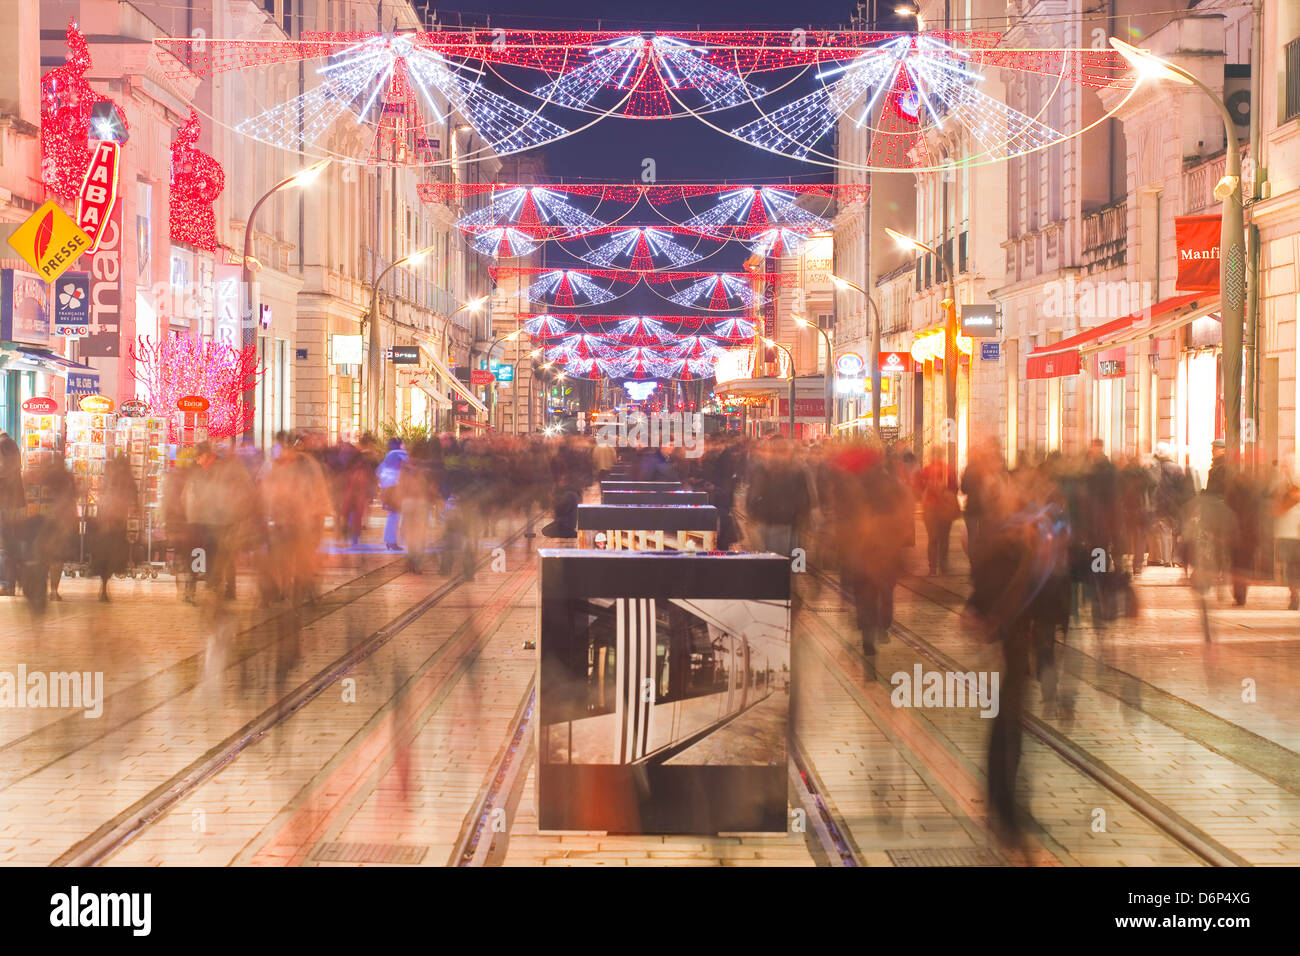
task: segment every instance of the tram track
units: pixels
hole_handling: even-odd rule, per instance
[[[1040,718],[1026,711],[1022,718],[1022,728],[1051,752],[1082,775],[1126,804],[1148,823],[1201,862],[1216,866],[1249,866],[1248,861],[1212,837],[1176,811],[1156,798],[1101,759]],[[895,621],[890,630],[891,634],[914,651],[946,671],[964,673],[969,669],[907,626]],[[866,666],[869,662],[859,646],[828,627],[845,652]],[[839,583],[822,571],[813,571],[820,581],[836,593],[851,607],[851,600]],[[945,606],[916,588],[909,588],[920,597],[941,607]],[[1118,695],[1111,695],[1122,702]]]
[[[67,866],[98,866],[173,809],[182,800],[252,746],[435,607],[468,580],[463,571],[448,580],[350,648],[206,752],[58,856],[50,865]],[[539,519],[533,516],[506,538],[498,542],[496,547],[506,547],[528,534]],[[382,583],[332,607],[332,611],[342,610],[382,585]],[[489,566],[493,559],[490,554],[479,558],[474,569],[476,574]],[[275,648],[277,641],[273,640],[246,656]],[[228,663],[227,669],[241,665],[242,659]],[[192,685],[172,697],[194,690]]]

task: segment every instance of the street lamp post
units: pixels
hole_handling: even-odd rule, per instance
[[[521,334],[524,330],[519,328],[505,336],[494,339],[488,350],[486,359],[489,370],[491,370],[492,353],[498,345],[514,339]],[[498,385],[495,376],[494,377],[492,388],[493,404],[493,421],[496,422],[498,401]],[[499,423],[495,427],[500,428]]]
[[[436,247],[429,246],[397,259],[380,273],[372,284],[371,292],[368,355],[368,379],[367,428],[372,431],[379,426],[379,381],[381,362],[379,353],[380,343],[378,306],[379,302],[379,287],[386,276],[399,266],[406,264],[416,264]]]
[[[1188,71],[1149,52],[1112,37],[1109,42],[1136,70],[1140,79],[1165,79],[1183,85],[1194,85],[1212,101],[1224,122],[1226,142],[1225,173],[1214,189],[1214,195],[1222,201],[1220,253],[1220,286],[1223,352],[1223,400],[1225,416],[1225,441],[1229,463],[1236,465],[1241,451],[1242,371],[1245,307],[1244,283],[1247,269],[1241,173],[1241,156],[1233,117],[1221,97]]]
[[[796,372],[793,357],[789,349],[769,338],[764,338],[763,341],[770,346],[780,349],[784,352],[789,360],[790,375],[789,380],[789,416],[790,437],[793,441],[795,437],[795,410],[796,388]]]
[[[880,432],[880,418],[882,379],[879,361],[880,357],[882,332],[879,310],[870,294],[858,285],[835,275],[830,275],[831,280],[837,289],[846,289],[855,291],[863,295],[874,318],[872,342],[872,357],[871,361],[872,375],[872,415],[874,431],[879,438]]]
[[[953,264],[944,243],[944,252],[940,253],[929,246],[887,227],[884,231],[902,246],[934,255],[943,264],[946,275],[948,296],[941,304],[945,311],[945,336],[944,361],[946,422],[943,430],[947,445],[948,484],[952,488],[956,488],[958,459],[957,396],[957,367],[958,363],[956,294]]]
[[[310,184],[332,160],[323,159],[278,182],[258,198],[251,210],[245,225],[241,271],[243,305],[241,335],[241,344],[246,347],[256,344],[258,316],[254,315],[257,304],[253,294],[253,271],[251,264],[254,260],[252,251],[255,219],[262,205],[276,193],[284,189],[304,187]],[[255,386],[250,386],[243,392],[243,402],[246,407],[253,408],[255,401]],[[250,419],[243,433],[244,438],[252,437],[254,423]]]
[[[803,328],[812,328],[817,331],[826,347],[825,396],[825,428],[827,441],[832,438],[834,421],[833,380],[834,371],[833,366],[834,361],[832,344],[826,332],[818,325],[814,325],[802,316],[793,316],[795,323]]]

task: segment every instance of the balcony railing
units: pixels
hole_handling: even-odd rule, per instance
[[[1103,268],[1124,263],[1126,253],[1127,201],[1122,201],[1085,214],[1082,219],[1082,264],[1087,267],[1098,267]]]
[[[1213,193],[1213,189],[1223,176],[1226,168],[1226,155],[1219,155],[1205,162],[1185,170],[1183,176],[1184,214],[1194,214],[1218,202]]]

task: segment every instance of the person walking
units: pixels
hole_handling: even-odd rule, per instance
[[[108,582],[113,575],[125,572],[129,564],[128,518],[138,503],[136,486],[129,463],[122,455],[107,463],[102,492],[96,507],[91,552],[91,571],[101,579],[100,601],[109,602]]]
[[[22,529],[26,506],[25,490],[21,470],[20,452],[17,443],[5,432],[0,431],[0,595],[10,596],[14,594],[22,560]]]
[[[377,471],[378,486],[380,490],[381,505],[387,513],[383,536],[384,544],[389,551],[400,551],[401,547],[397,540],[401,516],[401,507],[397,487],[402,468],[408,464],[410,459],[400,438],[394,437],[388,441],[388,451]]]
[[[951,527],[961,512],[957,495],[947,480],[944,463],[935,458],[920,474],[922,512],[927,535],[927,555],[930,576],[949,573],[948,561]]]

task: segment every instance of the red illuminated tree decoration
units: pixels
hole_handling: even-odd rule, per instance
[[[218,160],[196,148],[200,133],[199,115],[192,109],[189,119],[178,130],[177,139],[172,145],[171,185],[169,207],[171,239],[176,242],[185,242],[207,251],[215,251],[218,241],[213,204],[224,188],[224,171]]]
[[[159,415],[173,415],[178,399],[191,395],[202,396],[210,401],[208,424],[209,436],[214,439],[233,437],[246,431],[253,421],[254,409],[243,402],[244,391],[253,389],[264,370],[258,366],[255,346],[248,346],[238,349],[192,336],[169,337],[157,342],[143,336],[129,349],[133,363],[132,376],[146,388],[150,408]],[[176,428],[174,420],[169,431],[173,441],[176,437]]]
[[[51,191],[65,199],[75,199],[79,195],[92,155],[90,140],[90,116],[97,102],[114,102],[94,91],[83,76],[92,64],[87,43],[74,20],[69,20],[66,37],[68,56],[64,66],[51,69],[41,79],[41,118],[42,180]]]

